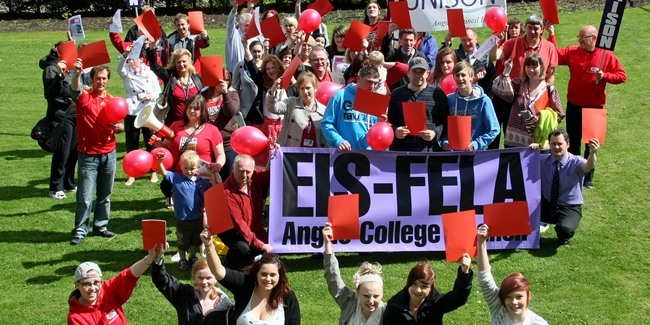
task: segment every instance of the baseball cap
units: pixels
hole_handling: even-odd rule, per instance
[[[429,68],[429,66],[427,62],[424,58],[420,57],[415,57],[409,61],[409,70],[416,69],[421,69],[428,70]]]
[[[78,281],[84,278],[88,278],[91,271],[95,271],[97,274],[93,276],[95,276],[102,277],[102,273],[101,270],[97,264],[92,262],[84,262],[77,267],[75,273],[75,281]]]

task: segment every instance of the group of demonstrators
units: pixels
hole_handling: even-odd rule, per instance
[[[365,23],[373,29],[357,51],[344,47],[347,26],[337,26],[329,36],[324,23],[310,35],[299,29],[300,1],[296,6],[296,14],[283,17],[269,9],[260,18],[278,20],[287,39],[272,47],[264,36],[247,38],[247,31],[254,22],[252,1],[240,12],[238,2],[234,0],[227,20],[225,65],[218,85],[205,86],[201,73],[201,49],[211,45],[207,30],[191,36],[189,16],[180,13],[174,17],[175,32],[154,41],[145,38],[141,53],[131,53],[141,32],[135,25],[124,40],[114,31],[108,36],[119,53],[116,70],[124,85],[129,112],[122,122],[105,123],[100,112],[113,97],[105,90],[111,74],[109,65],[85,67],[81,58],[71,64],[58,58],[56,47],[41,62],[48,119],[61,125],[52,160],[49,197],[65,200],[67,192],[76,192],[75,222],[70,245],[82,244],[91,227],[90,213],[94,211],[92,234],[110,238],[116,235],[107,229],[116,167],[116,133],[125,132],[126,152],[139,149],[141,132],[148,152],[157,147],[165,148],[174,163],[166,167],[164,151],[154,159],[164,178],[160,185],[166,207],[174,211],[181,271],[192,270],[193,286],[183,284],[166,271],[163,257],[168,245],[155,245],[145,258],[106,282],[98,265],[86,261],[76,269],[76,290],[70,295],[69,323],[126,322],[121,306],[129,298],[139,278],[152,263],[152,281],[177,311],[179,325],[232,321],[238,324],[300,324],[300,310],[296,294],[292,291],[285,266],[270,246],[264,223],[265,204],[270,181],[268,166],[271,156],[270,147],[255,156],[236,153],[230,143],[233,132],[244,125],[256,127],[276,145],[287,147],[334,148],[343,151],[371,149],[367,133],[373,125],[387,120],[392,126],[395,138],[388,150],[419,152],[498,150],[501,136],[505,147],[526,147],[551,153],[541,158],[542,221],[555,224],[559,244],[569,243],[580,222],[583,186],[591,188],[599,140],[586,138],[585,158],[580,157],[581,108],[602,108],[606,105],[605,85],[626,82],[626,73],[612,52],[596,48],[597,29],[590,25],[580,29],[579,45],[556,49],[553,25],[532,14],[523,24],[516,18],[511,19],[499,42],[488,55],[474,56],[479,47],[477,32],[470,28],[454,50],[450,33],[439,46],[434,36],[390,24],[385,35],[378,35],[383,8],[371,1],[364,9]],[[416,264],[409,272],[405,287],[384,303],[381,264],[364,262],[353,277],[353,288],[343,282],[332,246],[333,228],[327,223],[322,232],[325,245],[323,263],[328,290],[341,309],[339,324],[442,324],[443,315],[464,305],[472,289],[471,256],[463,255],[452,292],[442,293],[435,289],[435,272],[427,261]],[[498,287],[492,277],[485,244],[489,225],[480,225],[477,233],[479,286],[489,306],[493,324],[546,324],[542,318],[528,309],[530,286],[524,275],[513,273]],[[233,228],[217,235],[229,249],[223,262],[217,255],[205,212],[204,193],[213,185],[222,182]],[[164,98],[167,104],[158,117],[175,135],[167,138],[135,125],[139,113]],[[470,141],[461,148],[453,147],[449,132],[451,116],[470,116]],[[568,65],[570,74],[566,114],[553,81],[556,66]],[[419,130],[406,124],[404,102],[423,103],[426,128]],[[375,103],[354,101],[368,91],[390,97],[381,114],[371,114],[367,107]],[[341,88],[325,102],[319,101],[316,92],[322,82]],[[287,86],[282,77],[296,57],[300,61]],[[217,282],[234,294],[234,304],[218,286]],[[566,116],[567,132],[556,128]],[[132,185],[136,178],[129,176],[124,185]],[[158,182],[157,174],[152,172],[150,182]],[[542,38],[546,29],[550,40]],[[75,166],[79,176],[74,183]]]

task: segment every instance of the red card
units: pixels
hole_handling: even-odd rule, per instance
[[[162,33],[161,28],[157,19],[152,10],[145,12],[134,19],[134,21],[142,31],[144,35],[146,35],[149,40],[156,40],[162,37]]]
[[[559,20],[557,0],[540,0],[541,11],[542,11],[544,19],[550,21],[554,24],[559,24]]]
[[[204,193],[204,202],[209,228],[211,234],[218,234],[234,228],[234,226],[229,211],[225,196],[223,183],[214,184],[214,185]]]
[[[548,95],[549,95],[547,90],[545,90],[535,102],[535,106],[536,114],[539,115],[541,111],[547,109],[545,108],[549,106],[549,99]]]
[[[141,222],[142,229],[143,247],[144,250],[150,250],[155,245],[163,245],[163,248],[166,243],[166,220],[158,220],[146,219]]]
[[[596,137],[601,145],[605,143],[607,124],[607,109],[589,108],[582,108],[582,143],[589,143],[589,140]]]
[[[295,56],[292,60],[288,68],[286,69],[281,77],[282,81],[281,82],[281,87],[285,89],[286,91],[290,85],[293,77],[296,71],[302,62],[302,61],[299,56]]]
[[[390,96],[377,93],[365,89],[357,88],[357,91],[353,105],[353,109],[362,112],[379,117],[382,115],[386,114],[388,105],[390,100]]]
[[[530,218],[527,201],[517,201],[513,202],[507,202],[484,205],[484,223],[488,225],[489,229],[490,237],[503,236],[529,235],[531,232]]]
[[[337,195],[329,197],[328,206],[328,221],[332,226],[334,240],[345,239],[345,240],[356,239],[360,239],[359,210],[359,194],[347,194],[345,195]]]
[[[372,30],[372,27],[362,23],[356,20],[353,20],[347,32],[342,45],[345,47],[358,52],[362,51],[362,41],[367,38],[367,37]]]
[[[460,9],[447,9],[447,13],[448,29],[450,34],[454,37],[467,37],[466,28],[464,19],[463,10],[459,8]]]
[[[110,63],[111,61],[106,44],[105,39],[97,42],[91,43],[82,47],[78,49],[79,59],[81,57],[84,68],[96,66],[103,64]]]
[[[377,45],[377,47],[381,47],[381,45],[383,41],[383,39],[386,35],[389,27],[392,22],[383,20],[380,20],[375,26],[376,33],[378,38]]]
[[[388,4],[392,22],[398,25],[400,29],[413,29],[412,25],[407,1],[397,1],[399,2],[390,1]]]
[[[188,14],[189,21],[190,27],[189,25],[190,33],[193,34],[199,34],[205,29],[203,13],[202,11],[189,11]]]
[[[244,5],[244,4],[249,2],[251,0],[237,0],[237,2],[239,6]],[[258,0],[257,0],[252,1],[256,4],[260,1]]]
[[[201,66],[201,70],[202,82],[204,86],[216,86],[220,85],[222,80],[224,79],[223,74],[223,61],[221,56],[202,56],[200,59]]]
[[[269,45],[271,48],[278,44],[283,43],[286,39],[286,37],[278,19],[265,19],[260,22],[260,27],[262,31],[261,31],[265,38],[269,38]]]
[[[449,115],[448,118],[448,138],[449,144],[453,150],[464,150],[470,145],[471,141],[471,116],[453,116]]]
[[[309,5],[306,9],[312,9],[318,11],[321,16],[322,17],[334,9],[334,8],[330,1],[328,0],[317,0]]]
[[[246,33],[246,39],[250,39],[260,35],[262,33],[258,30],[257,26],[256,21],[258,19],[254,13],[253,14],[253,15]]]
[[[418,136],[418,132],[427,130],[427,124],[425,102],[403,102],[402,105],[403,114],[406,127],[409,129],[411,136]]]
[[[445,242],[446,258],[448,262],[454,262],[459,261],[464,253],[468,253],[471,257],[475,257],[477,254],[476,237],[476,218],[474,210],[469,210],[453,213],[442,214],[442,218],[443,230]]]
[[[76,45],[73,40],[57,45],[57,50],[60,61],[66,60],[66,69],[71,70],[78,57],[78,53],[77,50]]]

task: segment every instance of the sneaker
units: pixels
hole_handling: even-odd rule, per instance
[[[106,238],[112,238],[116,236],[116,234],[112,232],[107,230],[108,229],[104,229],[100,231],[93,231],[93,235],[96,236],[100,236]]]
[[[176,254],[172,256],[171,260],[172,262],[176,262],[180,261],[180,254],[177,252]]]
[[[49,191],[49,197],[59,200],[66,199],[67,197],[64,191]]]
[[[589,181],[585,181],[583,185],[585,187],[583,188],[593,189],[594,187],[593,183]]]
[[[197,257],[193,257],[189,259],[189,266],[192,267],[198,260],[198,258]]]
[[[187,260],[181,260],[180,263],[180,270],[183,271],[188,271],[189,269],[189,264]]]
[[[85,238],[77,237],[73,237],[70,242],[70,245],[73,246],[77,246],[82,244],[84,239]]]
[[[76,193],[77,191],[77,186],[75,186],[69,189],[65,189],[66,192],[72,193]]]
[[[171,197],[167,197],[165,201],[165,206],[168,210],[173,211],[174,211],[173,199]]]
[[[540,226],[540,233],[543,233],[549,229],[549,224],[545,223],[541,223]]]

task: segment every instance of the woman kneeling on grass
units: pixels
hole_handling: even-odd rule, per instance
[[[206,258],[211,271],[223,286],[233,293],[236,303],[234,309],[228,316],[229,323],[238,325],[251,324],[260,324],[275,325],[282,324],[289,325],[300,324],[300,310],[298,301],[290,286],[284,265],[277,255],[269,253],[257,256],[252,264],[245,268],[243,272],[232,270],[222,265],[214,247],[209,230],[205,229],[200,235],[206,249]]]
[[[389,325],[424,324],[430,325],[443,324],[443,314],[453,311],[466,303],[472,288],[473,271],[470,269],[471,259],[468,254],[464,254],[461,260],[461,265],[458,269],[458,273],[452,291],[445,294],[438,292],[435,288],[435,274],[428,262],[420,262],[413,267],[408,276],[406,286],[388,301],[382,324]]]
[[[205,259],[201,259],[194,263],[192,270],[192,278],[194,281],[194,285],[183,284],[173,276],[167,273],[164,263],[164,250],[160,250],[156,256],[155,262],[152,267],[152,280],[157,288],[174,307],[177,311],[178,323],[180,325],[191,324],[195,325],[202,324],[225,324],[227,319],[228,313],[233,305],[230,299],[222,290],[217,287],[218,284],[215,277],[211,272]]]
[[[155,246],[148,250],[148,255],[109,280],[104,281],[102,272],[98,265],[92,262],[84,262],[75,269],[75,289],[70,295],[68,301],[69,305],[68,324],[110,324],[114,325],[127,324],[126,318],[121,306],[129,299],[140,277],[154,261],[156,254],[163,248]]]
[[[381,277],[381,265],[375,263],[363,262],[353,277],[353,282],[355,286],[354,291],[347,287],[340,276],[340,272],[337,260],[332,249],[332,245],[333,231],[331,225],[327,222],[322,232],[325,244],[323,265],[324,263],[324,276],[327,282],[329,291],[331,295],[340,307],[341,311],[339,322],[340,325],[359,325],[363,324],[370,325],[376,325],[381,324],[382,318],[386,305],[382,300],[383,294],[383,281]]]
[[[541,317],[527,308],[531,298],[530,285],[527,279],[520,273],[513,273],[504,279],[501,285],[501,288],[497,287],[491,272],[486,245],[489,230],[488,225],[484,224],[478,227],[477,236],[478,255],[477,258],[478,280],[481,291],[490,309],[491,320],[491,324],[496,325],[509,325],[513,324],[526,325],[547,325],[548,323]]]

